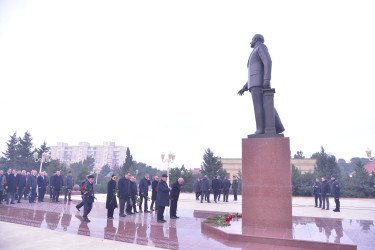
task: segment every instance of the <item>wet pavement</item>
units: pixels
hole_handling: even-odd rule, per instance
[[[89,216],[91,223],[83,222],[82,213],[76,210],[75,206],[80,201],[54,203],[48,202],[31,204],[24,201],[20,204],[10,205],[0,205],[0,221],[8,222],[69,233],[148,246],[152,246],[167,249],[207,249],[207,247],[218,249],[283,249],[276,246],[269,246],[242,242],[219,240],[214,237],[201,232],[201,224],[205,219],[218,213],[206,211],[178,210],[179,220],[170,220],[168,214],[166,218],[168,222],[163,224],[157,223],[155,213],[141,213],[127,216],[119,219],[117,208],[114,220],[106,220],[106,214],[105,203],[99,202],[94,203],[93,209]],[[300,217],[293,217],[293,227],[291,231],[284,233],[289,237],[296,239],[302,239],[358,245],[358,249],[375,249],[375,234],[374,221],[324,218]],[[243,233],[239,222],[232,222],[232,226],[222,229],[235,233]],[[261,229],[262,234],[269,234],[273,230]],[[170,211],[167,208],[165,215]]]

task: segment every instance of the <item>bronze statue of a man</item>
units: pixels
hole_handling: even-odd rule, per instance
[[[274,89],[271,89],[270,83],[271,77],[272,61],[267,48],[264,44],[264,37],[258,33],[252,38],[251,47],[253,50],[249,57],[247,65],[248,71],[248,80],[241,90],[237,93],[241,96],[248,90],[250,91],[252,96],[255,116],[256,124],[256,131],[254,135],[268,134],[268,131],[275,131],[269,134],[280,134],[285,130],[276,110],[273,106],[273,97]],[[265,92],[272,92],[272,102],[265,101]],[[270,126],[274,126],[274,130],[266,128],[266,123],[271,119],[273,124]],[[271,117],[267,117],[265,110],[271,110]]]

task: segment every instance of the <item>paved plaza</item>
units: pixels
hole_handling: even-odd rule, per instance
[[[82,212],[77,212],[75,206],[81,199],[77,195],[72,202],[64,202],[56,203],[48,202],[31,204],[26,201],[20,204],[8,205],[0,205],[0,231],[2,238],[0,249],[40,249],[41,244],[46,249],[81,249],[88,245],[92,249],[148,249],[152,248],[173,249],[207,249],[207,247],[217,249],[286,249],[282,247],[240,242],[226,241],[202,232],[201,224],[207,217],[226,212],[242,212],[241,195],[238,201],[221,202],[201,203],[195,200],[194,194],[181,194],[178,206],[178,214],[181,218],[177,220],[169,220],[169,209],[166,209],[166,217],[168,222],[164,224],[156,223],[156,213],[142,213],[128,216],[119,219],[118,210],[115,210],[115,220],[106,220],[105,195],[99,195],[90,215],[91,223],[82,222]],[[358,249],[375,249],[375,199],[342,199],[341,213],[315,208],[313,204],[313,198],[295,197],[293,201],[293,229],[291,233],[295,239],[306,237],[312,240],[317,240],[335,243],[352,244],[358,245]],[[237,230],[234,225],[225,229],[233,232]]]

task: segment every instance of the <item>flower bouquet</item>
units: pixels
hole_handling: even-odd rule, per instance
[[[31,189],[27,194],[26,196],[27,198],[31,197]]]
[[[114,190],[113,188],[113,196],[116,196],[119,190],[117,185]]]
[[[129,199],[130,206],[133,206],[134,204],[133,200],[130,198]]]
[[[139,206],[140,206],[141,202],[140,198],[138,196],[136,200],[136,205]]]
[[[215,225],[227,227],[225,226],[231,226],[230,221],[235,220],[239,220],[237,219],[242,218],[242,214],[237,213],[235,214],[225,214],[220,216],[216,216],[212,218],[208,218],[206,222],[214,222]]]

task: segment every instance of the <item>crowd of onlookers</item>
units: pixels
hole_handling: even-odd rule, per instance
[[[214,179],[212,180],[210,186],[210,180],[206,174],[202,179],[198,177],[194,184],[194,188],[196,195],[196,200],[200,200],[202,204],[204,200],[210,203],[210,193],[212,192],[214,196],[214,202],[220,201],[221,195],[222,193],[223,197],[223,202],[228,202],[229,193],[231,186],[232,188],[234,197],[234,201],[237,201],[237,194],[239,183],[236,176],[233,176],[233,182],[231,183],[227,176],[222,179],[218,176],[214,176]]]
[[[47,173],[42,171],[38,173],[35,169],[28,172],[24,170],[8,169],[6,173],[2,170],[0,170],[0,205],[4,199],[7,204],[21,203],[22,198],[29,201],[31,203],[35,203],[37,197],[39,202],[44,202],[45,194],[49,191],[50,200],[52,201],[59,202],[59,198],[60,194],[65,194],[65,200],[71,200],[71,192],[73,191],[74,179],[70,170],[64,182],[62,175],[60,175],[60,171],[54,172],[49,178]]]

